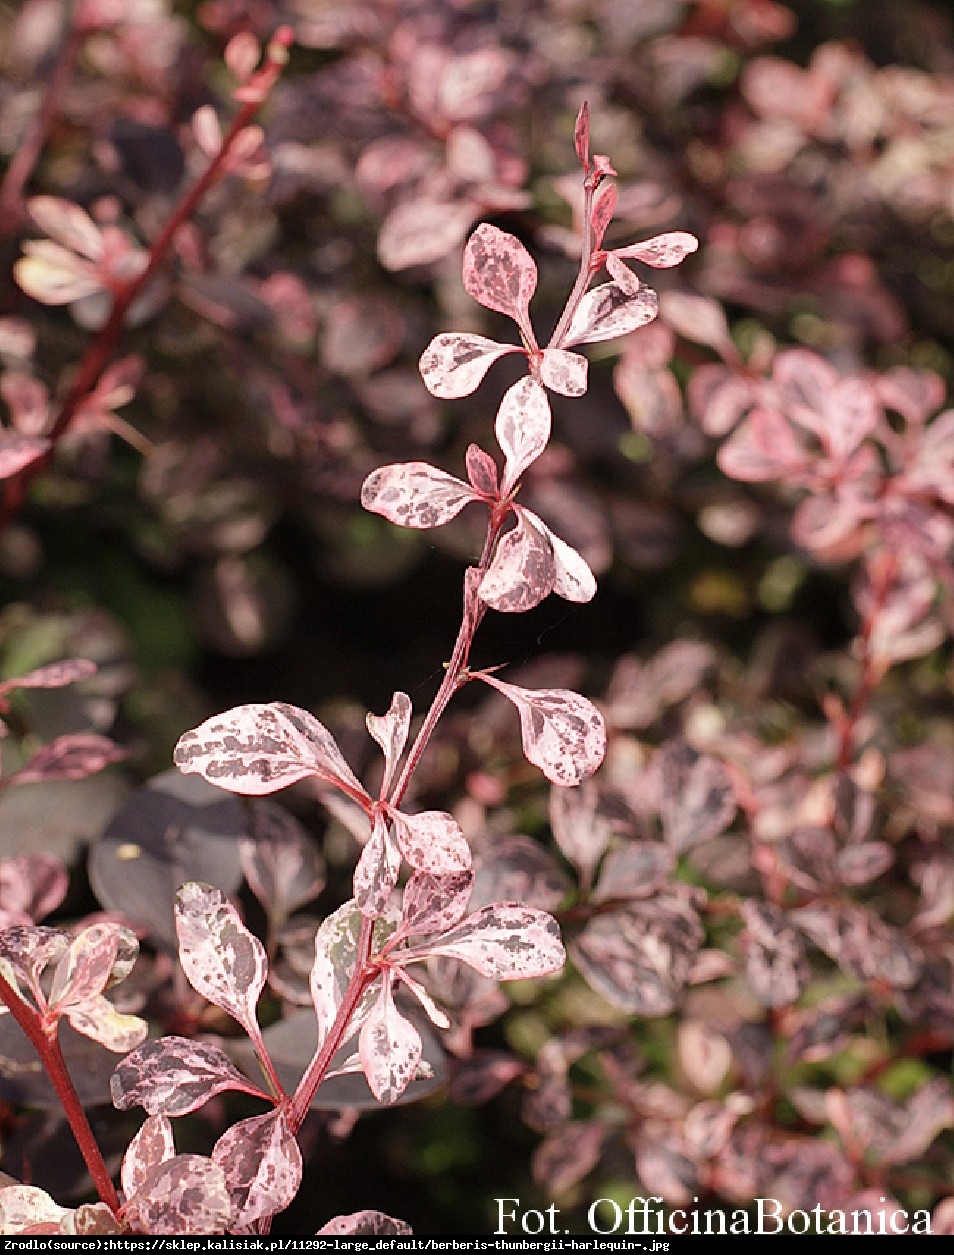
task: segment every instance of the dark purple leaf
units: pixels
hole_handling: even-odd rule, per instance
[[[761,903],[751,899],[743,902],[740,909],[746,928],[743,939],[746,962],[746,974],[753,991],[762,1005],[776,1007],[796,1002],[810,975],[798,934],[781,909],[770,903]]]
[[[657,766],[661,776],[660,811],[665,839],[679,855],[720,834],[731,822],[736,810],[734,791],[728,772],[721,762],[709,755],[700,753],[684,741],[670,741],[660,748]]]
[[[268,1097],[235,1067],[221,1049],[214,1043],[172,1036],[147,1041],[126,1056],[115,1069],[110,1085],[113,1104],[122,1111],[140,1105],[151,1116],[179,1116],[197,1109],[218,1093],[234,1090],[264,1098]]]
[[[563,855],[579,870],[584,886],[590,887],[597,866],[610,841],[612,829],[607,819],[598,812],[599,794],[591,780],[570,788],[552,788],[550,792],[549,815],[553,836]]]
[[[551,853],[537,841],[525,836],[512,835],[496,839],[484,853],[479,867],[472,904],[474,908],[495,901],[517,901],[544,911],[554,911],[565,898],[570,887],[570,880]]]

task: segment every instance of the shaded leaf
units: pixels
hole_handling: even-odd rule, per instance
[[[268,1097],[235,1067],[221,1049],[214,1043],[174,1036],[150,1040],[130,1053],[116,1066],[110,1084],[112,1102],[121,1111],[139,1105],[151,1116],[180,1116],[197,1109],[219,1092],[233,1090],[261,1097]]]
[[[611,825],[598,811],[599,796],[594,784],[589,780],[580,785],[568,788],[551,788],[549,802],[549,815],[553,837],[563,854],[579,871],[585,887],[590,887],[597,866],[607,847],[612,833]]]
[[[5,429],[0,431],[0,480],[15,476],[27,466],[41,458],[52,447],[49,439],[41,436],[33,436]]]
[[[552,783],[565,786],[576,785],[595,771],[603,759],[606,743],[605,723],[597,708],[585,698],[569,690],[555,689],[528,690],[501,681],[492,675],[481,674],[476,677],[498,690],[516,706],[520,718],[523,748],[528,760],[535,764]]]
[[[99,772],[109,765],[127,757],[127,751],[106,737],[91,733],[73,733],[60,736],[34,753],[25,765],[10,778],[20,783],[35,782],[46,780],[77,780]]]
[[[740,909],[746,928],[742,941],[746,960],[746,975],[756,997],[765,1006],[778,1007],[796,1002],[809,977],[809,970],[798,934],[781,909],[770,903],[745,900]]]
[[[27,207],[33,221],[40,230],[63,246],[93,261],[99,260],[103,256],[104,244],[102,232],[90,216],[78,205],[62,198],[44,195],[30,198]]]
[[[397,525],[418,529],[426,529],[448,523],[469,503],[479,499],[469,486],[455,477],[423,462],[412,462],[383,466],[369,474],[362,485],[361,502],[365,509],[381,515]]]
[[[365,797],[365,791],[353,774],[328,730],[309,712],[285,702],[239,706],[209,719],[180,738],[174,752],[174,761],[181,771],[200,774],[211,783],[235,792],[254,795],[270,793],[309,776],[316,776],[354,796]]]
[[[272,928],[276,928],[285,922],[296,909],[317,897],[325,884],[324,862],[317,847],[292,816],[277,806],[257,808],[252,817],[252,836],[240,842],[239,847],[243,871],[250,888],[267,913]]]
[[[0,930],[15,925],[29,925],[49,914],[59,906],[66,894],[69,884],[68,872],[60,859],[54,855],[45,853],[27,853],[0,860]]]
[[[398,203],[384,221],[378,236],[377,251],[382,265],[393,271],[408,269],[413,266],[429,265],[445,256],[460,243],[477,212],[477,207],[469,201],[441,201],[420,197]]]
[[[661,843],[653,841],[631,841],[610,850],[605,859],[592,898],[594,902],[633,897],[649,897],[663,887],[676,865],[676,857],[672,849]]]
[[[607,1130],[600,1121],[575,1120],[542,1141],[532,1156],[531,1166],[534,1179],[546,1192],[549,1197],[557,1196],[582,1181],[599,1162]]]
[[[686,742],[670,741],[661,747],[658,757],[658,768],[661,778],[660,811],[665,839],[679,855],[720,834],[731,822],[736,810],[734,791],[728,772],[721,762],[709,755],[700,753]]]

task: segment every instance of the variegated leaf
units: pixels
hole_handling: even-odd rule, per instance
[[[81,1005],[65,1009],[66,1018],[76,1031],[115,1053],[125,1053],[142,1043],[148,1034],[149,1026],[147,1021],[137,1016],[119,1012],[108,999],[101,995],[88,998]]]
[[[260,1218],[270,1216],[285,1209],[295,1197],[301,1184],[302,1160],[297,1141],[289,1129],[284,1112],[279,1109],[262,1115],[242,1120],[231,1126],[216,1142],[211,1157],[224,1171],[232,1207],[231,1227],[248,1226]]]
[[[587,388],[588,360],[581,355],[567,350],[549,348],[544,350],[540,362],[540,378],[545,385],[557,393],[569,397],[578,397],[584,395]]]
[[[410,1236],[413,1231],[405,1222],[394,1219],[381,1212],[372,1210],[364,1210],[359,1212],[338,1216],[329,1221],[317,1231],[317,1235],[379,1236],[387,1235]]]
[[[175,1149],[171,1121],[164,1115],[154,1115],[148,1117],[130,1143],[123,1157],[121,1172],[122,1187],[127,1199],[134,1196],[149,1173],[175,1156]]]
[[[221,1166],[202,1156],[187,1154],[177,1156],[159,1165],[142,1182],[138,1193],[124,1205],[123,1216],[132,1232],[159,1235],[211,1235],[224,1233],[231,1223],[231,1203],[224,1172]]]
[[[126,757],[128,752],[106,737],[91,733],[72,733],[61,735],[48,744],[41,747],[13,777],[19,783],[30,783],[48,780],[72,780],[83,779]]]
[[[66,953],[57,965],[50,992],[49,1006],[62,1013],[99,995],[114,982],[114,972],[118,961],[122,976],[129,973],[138,955],[138,941],[130,930],[113,923],[94,924],[83,930],[71,943]]]
[[[463,271],[464,288],[481,305],[513,318],[529,342],[533,344],[533,335],[529,320],[529,302],[537,286],[537,268],[529,253],[516,237],[490,224],[482,223],[472,234],[464,250]]]
[[[502,496],[509,495],[525,471],[543,452],[550,437],[551,425],[550,407],[542,384],[529,376],[525,376],[510,387],[503,397],[495,419],[495,434],[506,459],[501,489]]]
[[[33,1226],[44,1224],[56,1225],[47,1232],[59,1232],[60,1221],[68,1214],[66,1209],[60,1206],[43,1190],[35,1186],[16,1183],[0,1188],[0,1233],[11,1235],[22,1233]]]
[[[369,733],[382,749],[385,759],[385,768],[381,791],[381,798],[386,796],[408,737],[412,712],[411,700],[406,693],[395,692],[388,712],[383,716],[377,716],[369,712],[366,717],[366,723]]]
[[[497,611],[508,613],[520,613],[531,609],[537,605],[554,589],[555,567],[552,547],[544,529],[537,526],[537,520],[527,511],[518,509],[516,526],[502,537],[498,544],[492,561],[482,579],[478,590],[482,601]]]
[[[41,458],[51,447],[51,441],[45,437],[28,435],[10,430],[0,430],[0,480],[10,478],[16,475],[27,466]]]
[[[362,486],[360,503],[370,512],[380,514],[394,524],[420,530],[443,525],[453,519],[469,503],[479,499],[469,485],[449,474],[422,461],[387,465],[369,473]]]
[[[370,1088],[379,1102],[389,1105],[396,1101],[414,1078],[423,1048],[421,1037],[414,1025],[399,1012],[394,1002],[391,986],[392,974],[386,970],[378,997],[360,1032],[359,1041],[359,1053],[363,1069]]]
[[[349,900],[323,921],[315,937],[315,960],[310,975],[310,988],[318,1024],[318,1046],[323,1043],[333,1024],[354,971],[363,919],[360,909],[354,900]],[[380,949],[398,926],[400,913],[396,905],[389,902],[374,924],[375,948]],[[373,992],[369,989],[351,1020],[352,1032],[358,1028],[373,1001]]]
[[[502,981],[536,978],[558,971],[566,961],[557,921],[547,913],[519,903],[491,903],[465,918],[455,927],[426,943],[413,947],[399,955],[402,962],[412,962],[432,955],[458,959],[472,967],[483,976]]]
[[[465,457],[468,478],[475,491],[483,497],[489,499],[497,498],[499,486],[498,474],[496,464],[491,456],[475,444],[470,444],[466,452]]]
[[[356,798],[366,798],[367,794],[352,772],[328,730],[310,712],[283,702],[239,706],[209,719],[181,737],[174,751],[175,764],[185,773],[198,773],[211,783],[236,793],[253,795],[268,794],[309,776],[317,776]]]
[[[61,687],[88,678],[97,671],[97,664],[90,660],[78,658],[69,658],[39,667],[22,676],[14,677],[0,683],[0,693],[21,688],[52,688]]]
[[[690,254],[698,249],[699,243],[696,237],[687,232],[676,231],[661,234],[646,240],[614,250],[616,256],[635,259],[655,268],[670,268],[678,265]]]
[[[573,316],[563,343],[564,347],[584,343],[591,343],[613,339],[626,334],[652,321],[658,313],[658,298],[654,290],[643,286],[634,294],[627,293],[614,282],[597,286],[585,294]]]
[[[197,1109],[218,1093],[234,1090],[266,1099],[264,1092],[240,1073],[220,1048],[214,1043],[174,1036],[169,1036],[146,1042],[126,1056],[117,1066],[110,1080],[112,1103],[122,1111],[139,1105],[151,1116],[180,1116]]]
[[[660,748],[657,765],[661,775],[660,811],[665,839],[679,855],[724,831],[732,821],[736,810],[735,794],[728,771],[720,761],[710,755],[700,753],[684,741],[670,741]]]
[[[414,872],[404,890],[402,920],[398,931],[402,936],[440,933],[457,924],[465,914],[474,883],[474,874],[470,869],[449,875],[435,875],[424,872]]]
[[[470,848],[459,825],[449,813],[438,811],[426,811],[411,815],[390,808],[389,814],[394,826],[397,840],[405,859],[415,870],[429,873],[436,876],[457,874],[470,868],[472,859]]]
[[[353,876],[354,899],[364,915],[374,919],[382,913],[396,885],[401,865],[401,852],[384,814],[376,813],[370,837],[363,849]]]
[[[588,564],[578,552],[553,532],[537,515],[523,507],[514,506],[518,516],[528,520],[532,525],[545,534],[552,550],[554,569],[553,591],[564,599],[579,603],[585,603],[592,599],[597,590],[596,579]]]
[[[240,841],[239,849],[243,873],[252,891],[265,910],[273,929],[284,923],[296,909],[317,897],[325,883],[325,867],[319,848],[288,812],[276,805],[259,803],[252,816],[251,836]]]
[[[520,718],[523,748],[528,760],[536,765],[552,783],[565,786],[576,785],[595,771],[602,761],[606,746],[606,729],[602,715],[589,700],[569,690],[555,689],[528,690],[502,681],[492,675],[480,673],[477,677],[499,691],[515,705]]]
[[[476,334],[455,332],[440,334],[432,340],[421,356],[419,367],[423,382],[431,394],[442,399],[455,399],[469,395],[476,390],[492,364],[502,356],[523,351],[519,346],[504,344]]]
[[[243,924],[236,909],[217,888],[191,881],[181,887],[176,896],[175,913],[180,962],[187,978],[194,989],[210,1002],[224,1010],[241,1024],[253,1041],[259,1040],[260,1033],[256,1017],[257,1002],[267,979],[268,963],[263,945]]]

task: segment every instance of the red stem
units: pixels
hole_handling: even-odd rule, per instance
[[[55,1090],[101,1201],[117,1214],[122,1206],[72,1081],[57,1038],[57,1022],[53,1022],[47,1030],[40,1015],[20,998],[8,981],[0,973],[0,997],[36,1051]]]

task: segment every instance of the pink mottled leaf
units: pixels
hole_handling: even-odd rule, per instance
[[[559,537],[534,513],[522,507],[515,506],[518,515],[527,520],[546,536],[552,551],[554,570],[553,591],[565,599],[578,603],[588,602],[595,595],[597,588],[596,580],[588,564],[579,553]]]
[[[585,394],[587,387],[588,360],[581,355],[567,350],[549,348],[544,350],[540,362],[540,378],[545,385],[557,393],[569,397],[578,397]]]
[[[676,866],[676,858],[672,849],[659,841],[631,841],[610,850],[603,863],[598,881],[592,895],[592,901],[597,902],[618,899],[651,897],[662,889]]]
[[[49,998],[49,1005],[62,1013],[102,994],[105,989],[128,974],[135,962],[139,948],[137,939],[131,931],[115,923],[99,923],[86,928],[74,938],[65,954],[60,960],[54,973]]]
[[[65,247],[95,262],[102,257],[104,249],[103,235],[99,228],[86,212],[74,203],[61,198],[50,196],[38,196],[30,199],[27,206],[31,217],[39,230]]]
[[[211,1235],[225,1232],[231,1221],[231,1204],[223,1169],[209,1159],[198,1155],[187,1154],[177,1156],[159,1165],[141,1182],[139,1192],[124,1205],[123,1216],[133,1232],[161,1235]]]
[[[666,292],[661,298],[661,317],[672,330],[694,343],[707,345],[720,354],[733,352],[729,327],[722,306],[712,299],[694,294],[679,292]],[[722,372],[720,367],[710,368]]]
[[[315,937],[315,960],[310,973],[310,989],[318,1023],[318,1046],[323,1042],[334,1021],[354,971],[363,917],[356,902],[350,899],[323,921]],[[393,903],[388,903],[374,925],[375,948],[379,951],[399,924],[400,912]],[[350,1022],[353,1032],[357,1029],[373,1002],[373,992],[369,989]]]
[[[314,841],[301,828],[296,820],[281,808],[260,803],[253,814],[251,837],[240,840],[239,849],[243,873],[252,891],[267,913],[272,927],[278,927],[287,920],[296,909],[317,897],[325,883],[325,871],[323,859]]]
[[[382,749],[385,759],[385,768],[381,791],[381,797],[386,796],[397,765],[406,744],[410,726],[412,707],[410,698],[404,692],[395,692],[388,712],[382,717],[370,713],[365,717],[369,733]]]
[[[398,203],[385,219],[378,236],[377,252],[383,267],[393,271],[431,264],[445,256],[458,246],[478,212],[475,203],[467,201],[443,201],[424,198],[418,196]]]
[[[232,1208],[231,1227],[247,1226],[259,1219],[283,1210],[293,1201],[301,1184],[302,1160],[297,1141],[289,1129],[284,1111],[278,1110],[239,1121],[226,1131],[215,1144],[211,1157],[224,1171]]]
[[[553,590],[555,578],[553,549],[545,532],[537,526],[527,511],[519,510],[515,527],[501,538],[491,563],[480,583],[479,594],[483,601],[497,611],[511,613],[525,612],[538,604]]]
[[[9,1235],[20,1234],[28,1231],[58,1233],[60,1221],[68,1214],[66,1209],[60,1206],[43,1190],[36,1186],[17,1183],[0,1188],[0,1232]],[[33,1227],[40,1225],[56,1226],[42,1230]]]
[[[565,857],[580,871],[585,887],[590,887],[597,866],[609,843],[612,833],[611,824],[598,812],[598,795],[594,784],[589,780],[576,787],[551,789],[549,810],[551,827],[554,839]]]
[[[529,319],[529,302],[537,286],[537,268],[531,256],[517,238],[487,223],[482,223],[472,234],[465,247],[463,266],[464,289],[480,304],[514,319],[530,344],[535,343]]]
[[[613,250],[617,257],[632,258],[655,268],[669,268],[679,265],[686,257],[698,249],[699,243],[695,236],[682,230],[660,234],[644,241]]]
[[[495,435],[506,458],[501,493],[505,496],[511,492],[527,468],[542,454],[550,437],[551,425],[550,407],[543,387],[536,379],[526,376],[510,387],[503,397],[495,419]]]
[[[211,783],[237,793],[255,795],[270,793],[309,776],[316,776],[356,797],[368,796],[346,762],[328,730],[309,712],[285,702],[239,706],[211,718],[181,737],[174,751],[175,764],[185,773],[198,773]]]
[[[224,1010],[241,1024],[254,1042],[260,1039],[260,1033],[256,1017],[256,1006],[267,978],[268,964],[263,944],[244,926],[234,906],[213,886],[190,882],[181,887],[176,896],[175,912],[180,962],[192,987],[210,1002]]]
[[[629,296],[636,296],[642,287],[641,282],[618,255],[615,251],[611,251],[606,255],[605,265],[610,277],[623,293]]]
[[[495,498],[498,493],[498,475],[496,465],[492,457],[475,444],[471,444],[468,448],[465,456],[468,478],[475,491],[485,498]]]
[[[375,813],[371,834],[363,849],[354,872],[353,881],[354,898],[364,915],[373,918],[381,914],[396,885],[401,865],[401,851],[384,814]]]
[[[419,368],[424,384],[432,395],[442,399],[454,399],[469,395],[478,387],[492,364],[504,355],[521,352],[520,346],[503,344],[476,334],[455,332],[438,334],[430,343],[420,359]]]
[[[471,867],[471,852],[460,826],[450,814],[442,811],[426,811],[411,815],[392,809],[389,813],[395,828],[396,839],[405,859],[415,870],[437,875],[454,875]]]
[[[173,1036],[146,1041],[122,1059],[111,1076],[110,1087],[113,1104],[122,1111],[140,1105],[151,1116],[180,1116],[196,1110],[218,1093],[232,1090],[265,1098],[265,1094],[238,1070],[218,1046],[210,1042]]]
[[[68,872],[60,859],[49,853],[20,854],[0,861],[0,930],[15,924],[29,925],[51,913],[62,902],[69,886]]]
[[[557,689],[529,690],[501,681],[493,675],[481,674],[476,677],[498,690],[516,706],[520,718],[523,748],[528,760],[536,765],[552,783],[559,785],[576,785],[595,771],[602,761],[606,746],[606,730],[602,715],[589,700],[569,690]]]
[[[436,875],[421,871],[413,874],[405,887],[403,900],[402,919],[397,935],[408,936],[443,932],[457,924],[464,916],[474,883],[474,873],[468,869],[448,875]]]
[[[173,1158],[175,1151],[171,1122],[166,1115],[154,1115],[148,1117],[130,1143],[123,1157],[121,1172],[122,1188],[127,1198],[132,1198],[138,1191],[146,1177],[163,1163]]]
[[[45,437],[29,435],[5,429],[0,431],[0,480],[10,478],[16,475],[27,466],[44,456],[51,446],[50,440]]]
[[[735,814],[736,804],[732,782],[724,765],[712,756],[700,753],[684,741],[669,741],[661,748],[658,757],[658,769],[661,775],[660,810],[665,839],[679,855],[701,843],[718,835],[728,826]]]
[[[575,123],[574,134],[574,141],[576,153],[584,172],[588,173],[590,166],[589,150],[590,146],[590,133],[588,104],[585,100],[581,106]]]
[[[39,1006],[47,998],[40,985],[40,978],[49,965],[60,960],[69,947],[69,940],[65,934],[56,929],[44,926],[16,925],[7,928],[0,932],[0,968],[8,981],[18,990],[23,984],[30,992]],[[0,1014],[4,1014],[6,1010],[5,1003]]]
[[[802,944],[797,932],[781,909],[772,904],[748,900],[742,903],[741,912],[746,927],[742,941],[746,962],[746,975],[756,997],[763,1005],[774,1007],[795,1003],[808,979],[809,974]]]
[[[471,966],[483,976],[502,981],[536,978],[558,971],[566,960],[557,922],[547,913],[520,903],[498,903],[487,905],[465,918],[455,927],[427,943],[421,943],[399,954],[403,963],[431,956],[455,958]]]
[[[35,669],[25,675],[11,678],[0,683],[0,692],[4,693],[15,689],[26,688],[56,688],[86,679],[97,671],[97,664],[89,660],[77,658],[71,658],[55,662]]]
[[[658,314],[658,298],[654,290],[643,286],[634,294],[627,293],[614,282],[597,286],[585,294],[573,316],[563,343],[564,347],[584,343],[592,343],[617,338],[651,322]]]
[[[811,459],[786,418],[776,410],[760,406],[753,409],[747,419],[742,422],[718,451],[717,460],[720,469],[729,477],[749,482],[760,482],[799,475],[810,467]]]
[[[604,235],[615,213],[618,197],[616,184],[604,182],[598,189],[594,198],[590,220],[594,249],[601,248]],[[638,287],[638,280],[631,275],[635,287]],[[607,264],[612,259],[611,253],[607,258]]]
[[[398,525],[418,529],[426,529],[445,524],[455,517],[468,503],[479,499],[467,484],[451,475],[423,462],[393,464],[378,468],[367,476],[361,489],[361,503],[368,511],[379,514]]]
[[[372,1092],[380,1103],[394,1104],[414,1078],[421,1058],[423,1047],[421,1037],[414,1025],[399,1012],[394,1001],[391,986],[393,973],[386,971],[378,997],[360,1032],[359,1051],[362,1067]]]
[[[126,757],[128,752],[108,738],[92,733],[72,733],[63,735],[38,750],[19,771],[10,778],[20,783],[36,782],[47,780],[72,780],[83,779]]]
[[[316,1232],[320,1235],[382,1236],[387,1235],[410,1236],[413,1231],[406,1223],[375,1210],[364,1210],[359,1212],[338,1216],[329,1221]]]

